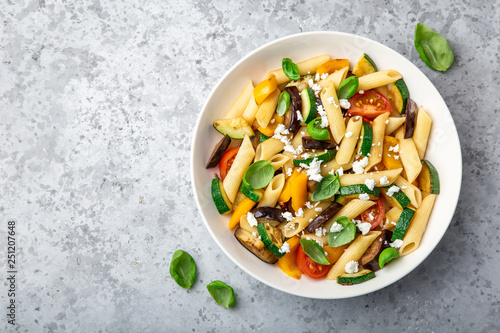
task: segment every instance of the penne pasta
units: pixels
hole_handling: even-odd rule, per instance
[[[399,150],[400,158],[407,176],[408,181],[412,184],[421,172],[422,167],[418,152],[412,138],[404,139],[404,129],[400,128],[396,134],[396,138],[400,140],[400,148]]]
[[[407,195],[410,200],[411,204],[417,209],[420,205],[422,200],[422,196],[421,191],[407,180],[401,176],[398,176],[395,180],[395,185],[396,185]]]
[[[263,128],[267,127],[272,117],[275,112],[279,99],[280,91],[281,90],[277,89],[271,93],[262,103],[258,108],[255,118],[259,126]]]
[[[242,180],[245,172],[248,167],[252,162],[254,158],[255,154],[252,143],[248,136],[246,134],[245,137],[233,163],[233,165],[227,174],[223,182],[223,186],[227,196],[230,201],[234,202]]]
[[[326,62],[330,60],[330,56],[326,55],[321,55],[295,64],[298,66],[299,71],[299,75],[314,74],[319,66]],[[275,75],[278,85],[291,81],[284,73],[282,68],[269,72],[267,76],[271,75]]]
[[[275,207],[278,201],[278,199],[283,189],[285,181],[285,177],[283,173],[278,175],[274,176],[268,185],[261,200],[258,204],[258,207]]]
[[[249,124],[253,124],[255,120],[256,114],[258,110],[259,106],[257,104],[255,100],[255,98],[250,98],[250,99],[244,111],[243,112],[242,116]]]
[[[388,120],[385,130],[385,135],[389,135],[391,134],[399,128],[405,121],[405,117],[389,117]]]
[[[411,253],[416,250],[419,246],[424,233],[426,229],[429,218],[435,202],[437,196],[434,194],[428,194],[423,200],[421,206],[417,209],[408,229],[403,239],[403,243],[399,250],[401,256],[407,255]]]
[[[329,83],[328,85],[320,95],[320,96],[324,110],[327,114],[327,117],[330,130],[334,140],[339,144],[342,140],[346,132],[345,124],[344,120],[337,96],[335,87],[333,83]]]
[[[416,122],[413,136],[413,140],[417,149],[420,160],[424,158],[427,145],[429,137],[432,124],[432,120],[429,116],[425,111],[422,106],[421,106],[417,114],[417,118]]]
[[[345,186],[357,184],[365,184],[366,179],[373,179],[375,182],[375,186],[379,187],[388,185],[393,183],[398,175],[402,172],[403,168],[399,168],[399,169],[379,171],[380,172],[372,172],[364,174],[345,174],[340,177],[340,185]],[[382,185],[380,179],[386,176],[390,184],[384,184]]]
[[[365,170],[368,170],[382,161],[383,144],[386,125],[387,120],[389,115],[388,113],[384,113],[376,118],[372,123],[373,133],[373,137],[372,146],[370,152],[370,156],[368,156],[368,164],[365,168]]]
[[[316,242],[321,246],[328,245],[328,235],[323,235],[319,236],[315,234],[307,232],[301,235],[302,240],[303,239],[312,240]]]
[[[257,227],[255,226],[250,226],[249,222],[248,224],[247,215],[245,214],[240,217],[240,219],[239,226],[243,229],[244,229],[250,232],[251,233],[258,233]]]
[[[354,161],[355,156],[354,153],[350,160],[348,163],[341,165],[337,163],[336,159],[332,159],[332,160],[326,163],[322,164],[321,168],[321,172],[320,170],[322,176],[325,177],[333,170],[335,174],[342,166],[342,170],[345,171],[351,169]]]
[[[334,221],[339,217],[344,216],[350,219],[353,219],[358,216],[364,211],[374,205],[375,205],[375,201],[367,200],[354,199],[350,201],[343,207],[328,221],[322,226],[328,230],[329,230]]]
[[[268,159],[268,160],[271,164],[274,167],[275,171],[282,167],[283,165],[289,161],[290,161],[290,158],[287,156],[283,154],[276,154]]]
[[[285,145],[283,142],[277,139],[273,138],[270,138],[262,142],[257,146],[254,161],[265,160],[267,160],[278,153],[282,151]]]
[[[241,91],[239,95],[235,101],[226,113],[222,119],[230,119],[234,118],[241,117],[250,100],[253,99],[253,91],[254,87],[250,79]]]
[[[383,86],[396,81],[402,78],[402,75],[398,72],[394,70],[384,70],[380,71],[365,75],[359,78],[358,90],[368,90]]]
[[[349,69],[350,68],[347,67],[340,69],[329,75],[324,79],[320,80],[318,83],[321,87],[326,88],[330,85],[330,82],[333,82],[334,87],[335,91],[337,91],[340,84],[346,77]]]
[[[314,208],[308,208],[303,211],[303,216],[298,216],[286,224],[284,228],[284,233],[286,238],[292,237],[296,235],[306,228],[315,217],[321,213],[321,211],[328,207],[332,203],[328,202],[321,202]]]
[[[345,164],[349,162],[354,154],[355,149],[362,126],[363,121],[360,119],[354,119],[357,117],[353,117],[349,120],[346,131],[345,136],[340,145],[336,155],[336,160],[339,165]]]
[[[402,209],[396,206],[394,207],[393,207],[385,213],[384,218],[382,229],[392,230],[394,229],[397,223],[402,212]]]

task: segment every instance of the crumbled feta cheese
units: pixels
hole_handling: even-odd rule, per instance
[[[301,156],[302,159],[306,159],[310,157],[311,155],[307,153],[305,153],[302,155]]]
[[[351,131],[345,133],[345,137],[348,138],[352,136],[353,134],[353,132],[349,132]]]
[[[390,183],[387,177],[388,176],[384,176],[380,178],[380,185],[386,185]]]
[[[328,73],[324,73],[319,77],[323,80],[325,79],[330,75]]]
[[[402,246],[403,242],[403,240],[399,239],[397,239],[393,242],[388,244],[392,247],[395,248],[400,248]]]
[[[343,167],[339,167],[339,169],[337,171],[339,177],[343,175],[344,173]]]
[[[286,253],[290,252],[290,247],[288,243],[286,241],[279,250],[280,253]]]
[[[258,237],[260,235],[258,233],[254,231],[253,233],[252,231],[252,235],[255,237]]]
[[[270,123],[273,124],[275,123],[275,119],[273,119],[275,118],[271,119]]]
[[[284,218],[289,222],[293,220],[294,218],[291,212],[284,212],[281,214],[283,218]]]
[[[287,171],[287,176],[290,177],[292,175],[293,169],[291,168],[290,167]]]
[[[314,158],[312,162],[309,165],[309,166],[303,163],[299,165],[305,169],[306,169],[306,173],[308,177],[309,180],[313,180],[319,182],[320,182],[323,177],[321,176],[320,171],[321,161],[316,158]]]
[[[317,111],[321,118],[321,122],[320,127],[325,128],[329,126],[326,110],[325,112],[323,106],[319,104],[318,106],[317,104]]]
[[[371,227],[371,223],[365,222],[366,223],[361,223],[357,224],[357,226],[363,235],[365,235],[370,231]]]
[[[351,105],[350,106],[350,102],[346,99],[340,99],[339,102],[340,106],[345,109],[349,109]]]
[[[373,220],[375,219],[375,218],[372,211],[370,211],[368,215],[372,221]]]
[[[366,193],[363,193],[359,194],[359,199],[364,200],[370,200],[370,198],[368,194]]]
[[[297,119],[302,122],[304,121],[303,116],[302,118],[302,114],[300,110],[297,110],[296,113],[297,115]]]
[[[327,174],[334,175],[335,170],[333,169],[332,169],[328,172],[329,173]],[[324,165],[325,167],[327,166],[325,165]]]
[[[325,235],[326,235],[327,230],[324,228],[320,227],[315,230],[315,232],[316,236],[321,237]]]
[[[304,213],[302,208],[299,208],[296,212],[296,216],[300,217],[304,217],[303,216]]]
[[[408,187],[404,185],[400,187],[402,188],[401,189],[403,190],[407,188]]]
[[[347,263],[345,267],[345,272],[349,274],[357,273],[359,269],[359,265],[357,261],[351,261]]]
[[[247,214],[247,218],[248,224],[252,227],[257,226],[258,224],[258,223],[253,213],[249,212]]]
[[[366,179],[365,181],[365,185],[367,186],[369,190],[373,191],[375,186],[375,180],[373,179]]]
[[[299,132],[302,134],[300,135],[305,135],[305,132],[303,131]]]
[[[394,185],[390,187],[386,194],[388,194],[386,195],[392,197],[394,193],[398,192],[401,189],[398,186]]]
[[[330,232],[335,233],[335,232],[339,232],[343,230],[343,226],[337,222],[334,222],[331,226],[330,228]]]
[[[314,206],[310,203],[312,202],[307,201],[305,204],[308,209],[312,209]]]
[[[399,159],[399,155],[394,155],[394,159],[397,160]]]
[[[389,119],[387,119],[385,123],[388,124],[389,124]]]
[[[396,222],[392,221],[390,223],[396,226],[398,224]]]
[[[325,256],[328,256],[328,252],[325,251],[324,254],[325,252]]]
[[[320,79],[320,75],[321,74],[317,73],[316,72],[314,80],[317,81],[321,80]]]
[[[317,207],[316,209],[315,207],[315,211],[320,212],[322,211],[322,208],[321,207]]]
[[[356,161],[352,164],[352,168],[356,175],[357,174],[361,174],[364,172],[364,168],[368,165],[368,159],[369,158],[365,157],[358,161]]]
[[[364,90],[359,90],[359,94],[364,94]]]

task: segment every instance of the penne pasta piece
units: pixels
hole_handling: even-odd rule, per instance
[[[405,117],[389,117],[388,120],[388,122],[385,129],[385,135],[389,135],[399,128],[405,121]]]
[[[262,103],[258,108],[255,118],[259,126],[263,128],[267,127],[272,117],[275,112],[279,99],[280,94],[280,90],[277,89],[271,93]]]
[[[367,200],[353,199],[344,206],[328,221],[322,226],[329,231],[331,226],[335,221],[338,217],[345,216],[351,220],[358,216],[364,211],[374,205],[375,205],[375,201]]]
[[[259,106],[257,104],[255,100],[255,98],[250,98],[250,99],[244,111],[243,112],[242,116],[249,124],[253,124],[255,120],[256,114],[258,110]]]
[[[432,120],[429,116],[425,111],[423,107],[421,106],[417,114],[417,119],[416,121],[414,133],[412,138],[414,142],[418,152],[419,158],[422,159],[424,158],[427,145],[431,129],[432,124]]]
[[[339,144],[342,140],[346,132],[345,124],[344,120],[337,96],[335,87],[333,83],[329,83],[328,85],[320,95],[324,110],[327,114],[330,131],[332,134],[334,140]]]
[[[412,184],[421,172],[422,167],[418,152],[412,138],[404,139],[404,128],[400,128],[396,134],[396,138],[400,140],[400,148],[399,150],[400,158],[407,176],[408,181]]]
[[[285,163],[287,163],[290,159],[289,157],[283,154],[276,154],[268,159],[268,160],[271,164],[274,167],[275,171],[282,167]]]
[[[315,217],[320,214],[322,210],[326,209],[331,203],[329,202],[321,202],[314,208],[308,208],[303,211],[303,217],[298,216],[289,222],[284,226],[284,234],[286,238],[292,237],[296,235],[306,228]]]
[[[416,208],[420,207],[422,200],[422,196],[421,192],[417,187],[401,176],[398,176],[395,180],[395,185],[396,185],[407,195],[410,200],[411,204]]]
[[[339,165],[336,160],[337,159],[332,159],[332,160],[326,163],[321,165],[321,172],[320,170],[322,177],[326,177],[333,169],[335,174],[339,168],[342,167],[343,171],[345,171],[351,169],[355,158],[355,154],[354,153],[350,160],[347,164]]]
[[[361,130],[363,121],[360,119],[355,119],[356,117],[351,117],[348,123],[346,131],[345,136],[340,145],[336,155],[336,160],[339,165],[345,164],[349,162],[354,154],[355,149]]]
[[[324,79],[319,81],[318,83],[321,87],[326,88],[330,85],[330,82],[333,82],[335,91],[337,91],[340,84],[346,77],[349,69],[349,67],[345,67],[334,72]]]
[[[270,138],[262,142],[257,146],[254,160],[255,162],[261,160],[267,160],[281,151],[282,151],[285,145],[283,142],[277,139],[273,138]]]
[[[396,206],[394,207],[393,207],[385,213],[384,218],[382,229],[392,230],[394,229],[397,223],[402,212],[402,209]]]
[[[361,235],[356,238],[349,246],[334,265],[333,265],[325,279],[334,280],[340,275],[345,274],[345,267],[348,262],[353,261],[359,261],[368,248],[373,242],[381,233],[380,231],[370,231],[365,236]]]
[[[359,80],[358,90],[368,90],[383,86],[396,81],[402,78],[402,75],[398,72],[394,70],[383,70],[379,71],[360,77]]]
[[[328,245],[328,234],[320,236],[317,235],[312,233],[307,232],[301,235],[302,240],[303,239],[312,240],[316,242],[322,247],[325,245]]]
[[[230,119],[234,118],[241,117],[250,100],[253,99],[253,91],[254,87],[251,80],[250,80],[241,91],[238,97],[226,113],[222,119]]]
[[[227,196],[230,201],[234,202],[242,180],[245,172],[254,159],[255,153],[253,146],[251,141],[246,134],[241,146],[236,156],[232,166],[225,178],[223,182],[223,186]]]
[[[330,60],[330,56],[326,55],[321,55],[295,64],[298,66],[299,71],[299,75],[314,74],[319,66],[326,62]],[[282,68],[269,72],[267,76],[271,75],[275,75],[278,85],[291,81],[284,73]]]
[[[285,182],[285,177],[283,173],[278,175],[274,176],[268,185],[261,200],[258,204],[258,207],[275,207],[278,201],[278,199],[283,189]]]
[[[409,254],[416,250],[419,246],[424,233],[431,213],[437,196],[434,194],[429,194],[424,198],[420,207],[416,210],[415,214],[403,239],[403,243],[399,251],[402,256]]]
[[[302,126],[299,130],[295,135],[291,141],[291,144],[296,150],[303,151],[302,144],[302,137],[307,134],[307,126]]]
[[[368,170],[382,161],[383,144],[386,125],[386,122],[390,113],[384,113],[376,118],[372,123],[373,133],[373,137],[372,146],[370,152],[370,156],[368,156],[368,164],[365,168],[365,170]]]
[[[340,177],[340,185],[345,186],[357,184],[365,184],[366,179],[371,179],[375,180],[375,186],[379,187],[388,185],[394,182],[396,178],[404,169],[400,168],[399,169],[379,171],[380,172],[372,172],[364,174],[345,174]],[[380,185],[380,179],[383,177],[387,177],[389,184]]]
[[[244,229],[250,232],[251,233],[255,232],[258,233],[257,227],[255,226],[250,226],[247,219],[247,215],[245,214],[240,217],[240,219],[239,226],[243,229]]]

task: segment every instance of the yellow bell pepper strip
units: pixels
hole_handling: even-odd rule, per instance
[[[295,169],[294,167],[292,175],[286,179],[285,184],[281,193],[278,199],[278,204],[282,205],[290,200],[291,196],[291,185],[293,180],[298,174],[296,167]]]
[[[304,206],[307,200],[307,175],[303,173],[299,173],[293,180],[291,184],[291,200],[292,208],[297,211]]]
[[[276,78],[273,74],[270,78],[265,80],[261,82],[255,87],[253,92],[256,103],[259,105],[273,92],[277,89],[277,83]]]
[[[397,138],[389,136],[384,136],[383,151],[382,161],[385,167],[390,170],[401,168],[403,167],[399,159],[399,141]],[[394,151],[396,146],[398,146],[397,152]],[[397,156],[397,159],[394,157]]]
[[[257,130],[261,133],[269,137],[272,137],[278,125],[283,123],[284,119],[284,117],[283,116],[279,116],[275,113],[271,119],[271,120],[266,128],[258,127]]]
[[[244,198],[238,205],[235,210],[230,219],[229,225],[229,229],[233,229],[236,225],[237,226],[240,221],[241,216],[246,215],[253,207],[256,203],[250,199],[248,198]]]
[[[327,74],[331,74],[340,69],[347,67],[349,67],[349,60],[347,59],[335,59],[328,61],[320,66],[315,72],[321,76],[321,75],[326,73]]]
[[[296,261],[296,253],[300,243],[300,237],[294,236],[286,241],[289,245],[291,251],[287,253],[282,257],[278,259],[278,266],[284,273],[293,278],[299,280],[302,274],[297,266]]]
[[[340,257],[344,252],[344,251],[349,245],[350,244],[346,244],[338,247],[331,247],[327,245],[324,246],[323,249],[328,255],[326,256],[330,264],[334,264]]]

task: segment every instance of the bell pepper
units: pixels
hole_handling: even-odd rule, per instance
[[[324,252],[328,253],[327,258],[330,264],[334,264],[340,257],[344,252],[344,251],[349,245],[350,244],[346,244],[338,247],[331,247],[327,245],[326,244],[323,248]]]
[[[292,175],[286,179],[285,184],[281,193],[279,197],[278,202],[281,205],[289,201],[291,197],[291,185],[293,180],[298,174],[297,169],[294,168],[293,171]]]
[[[287,253],[282,257],[278,259],[278,267],[286,274],[295,279],[299,280],[302,274],[297,266],[296,261],[296,253],[300,243],[300,237],[294,236],[286,241],[289,245],[291,251]]]
[[[244,198],[238,205],[232,215],[230,219],[229,225],[229,229],[233,229],[240,221],[241,216],[246,215],[253,207],[256,203],[250,199],[248,198]]]
[[[279,116],[275,113],[271,119],[267,127],[263,128],[259,126],[257,129],[259,132],[269,137],[272,137],[278,125],[283,123],[284,119],[284,117],[283,116]],[[274,118],[274,123],[273,121]]]
[[[307,175],[303,173],[299,173],[293,180],[291,184],[291,198],[292,208],[297,211],[304,206],[307,200]]]
[[[277,83],[276,78],[273,74],[270,78],[265,80],[261,82],[255,87],[253,92],[256,103],[259,105],[273,92],[277,89]]]
[[[331,74],[340,69],[347,67],[349,67],[349,60],[347,59],[335,59],[328,61],[320,66],[316,71],[316,73],[320,75],[327,73],[327,74]]]
[[[397,146],[399,144],[399,140],[397,138],[389,136],[384,136],[383,151],[382,161],[385,167],[390,170],[402,168],[401,160],[400,162],[399,158],[399,152],[390,151],[389,148]],[[398,158],[397,160],[395,157],[396,155]]]

